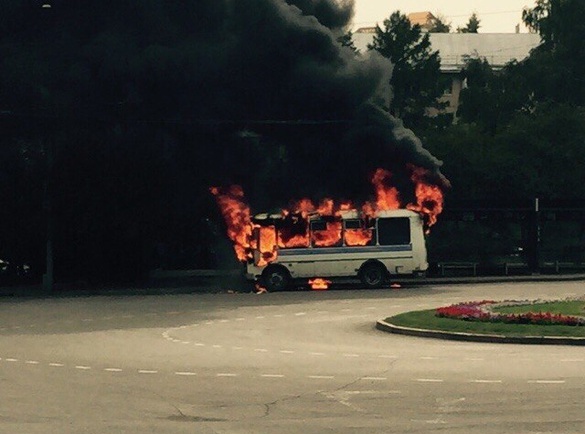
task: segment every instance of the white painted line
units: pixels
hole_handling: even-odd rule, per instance
[[[195,346],[200,346],[201,347],[207,345],[203,343],[195,343]]]
[[[175,372],[175,375],[182,376],[195,376],[198,375],[194,372]]]
[[[27,364],[36,365],[40,364],[39,363],[39,361],[29,360],[28,360],[24,362]]]
[[[49,363],[49,366],[56,367],[62,367],[65,365],[61,363]]]
[[[485,359],[483,358],[464,358],[465,361],[482,361]]]
[[[254,318],[259,319],[263,319],[266,317],[264,316],[257,316]]]
[[[387,377],[363,377],[362,380],[379,381],[383,381],[387,380]]]
[[[245,321],[245,318],[236,318],[236,321]]]
[[[213,348],[222,348],[222,345],[219,345],[215,344],[217,345],[212,345]]]
[[[306,312],[299,312],[294,314],[296,315],[294,316],[302,316],[306,315]]]
[[[332,379],[335,377],[333,376],[315,375],[310,375],[306,378],[315,379]]]
[[[235,377],[239,374],[231,373],[219,373],[215,375],[218,377]]]
[[[397,356],[393,355],[380,355],[377,357],[381,358],[394,359],[398,358]]]
[[[280,314],[276,314],[274,315],[273,316],[273,317],[277,318],[281,318],[285,315]]]
[[[254,349],[255,352],[268,352],[268,350],[267,349],[263,349],[259,348],[260,349]]]
[[[222,323],[227,323],[231,320],[225,319],[223,319],[218,322]]]
[[[565,382],[565,380],[531,380],[527,382],[529,383],[536,384],[564,384]]]
[[[292,354],[296,351],[288,350],[280,350],[280,353],[285,354]]]
[[[188,341],[181,341],[181,344],[189,344],[192,342]]]
[[[341,312],[349,312],[353,311],[353,309],[345,308],[346,309],[342,309]]]
[[[326,354],[319,352],[310,352],[309,355],[316,356],[323,356]]]
[[[498,383],[502,383],[502,380],[492,380],[480,379],[477,379],[469,381],[473,383],[486,384],[490,384],[494,383],[494,384]]]
[[[74,367],[76,368],[74,369],[83,370],[89,370],[92,368],[88,366],[78,365]]]
[[[204,323],[207,325],[212,325],[215,323],[212,321],[208,321]]]
[[[428,356],[422,356],[418,359],[425,360],[434,360],[438,359],[436,357]]]
[[[422,382],[439,383],[445,381],[441,379],[440,379],[420,378],[422,379],[416,379],[417,382]]]
[[[141,374],[156,374],[159,372],[156,370],[138,370],[138,373]]]
[[[118,368],[105,368],[104,371],[111,372],[122,372],[122,369]]]
[[[403,306],[399,304],[394,305],[388,306],[391,308],[400,308]]]
[[[361,356],[358,354],[343,354],[344,357],[347,357],[356,358]]]
[[[18,362],[18,359],[12,358],[7,358],[3,360],[6,360],[4,361],[11,362]]]
[[[322,310],[324,311],[318,311],[317,314],[327,314],[330,312],[326,310]]]
[[[261,377],[268,378],[281,378],[285,377],[284,375],[280,374],[262,374]]]

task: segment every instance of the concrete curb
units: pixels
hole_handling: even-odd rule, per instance
[[[376,324],[376,328],[383,331],[398,334],[420,337],[451,340],[477,342],[498,343],[526,344],[557,345],[576,345],[585,346],[585,337],[537,336],[514,336],[483,334],[477,334],[457,332],[451,332],[436,330],[414,328],[394,325],[383,320],[379,320]]]

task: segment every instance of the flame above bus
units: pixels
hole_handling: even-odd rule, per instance
[[[429,170],[409,164],[410,179],[414,185],[415,203],[403,203],[398,190],[391,182],[392,173],[386,169],[378,168],[370,179],[375,191],[375,200],[364,203],[360,208],[348,201],[336,203],[333,199],[325,198],[316,206],[310,199],[304,198],[293,203],[279,214],[277,220],[266,223],[260,223],[252,218],[249,206],[245,203],[243,189],[239,186],[232,186],[226,189],[214,187],[209,190],[215,196],[227,226],[227,234],[232,241],[238,259],[243,262],[253,259],[252,250],[258,250],[262,254],[257,265],[264,265],[273,261],[276,257],[278,248],[307,247],[311,244],[324,247],[337,245],[342,242],[342,214],[352,212],[366,220],[374,218],[377,212],[405,208],[419,213],[423,216],[427,230],[437,222],[437,216],[443,211],[443,192],[440,187],[430,182]],[[363,246],[371,241],[374,232],[366,226],[358,228],[345,228],[344,245],[355,246]],[[309,230],[310,221],[317,218],[323,222],[318,229]],[[257,237],[251,237],[255,230],[259,231]]]

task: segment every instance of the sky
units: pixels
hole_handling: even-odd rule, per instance
[[[521,24],[520,30],[523,34],[528,31],[522,23],[521,16],[524,7],[531,7],[535,6],[535,0],[355,0],[355,15],[353,21],[353,30],[361,27],[372,26],[377,23],[381,24],[392,12],[399,10],[405,14],[414,12],[429,11],[435,15],[439,14],[445,17],[447,22],[451,22],[453,32],[458,26],[463,27],[467,22],[471,14],[475,11],[480,21],[479,33],[514,33],[516,24]]]

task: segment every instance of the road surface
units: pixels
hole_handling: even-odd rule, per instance
[[[551,282],[440,286],[374,290],[350,290],[253,294],[200,294],[22,299],[0,299],[0,433],[428,433],[585,433],[585,350],[581,347],[504,345],[445,341],[389,334],[375,329],[376,320],[408,310],[426,309],[467,300],[559,298],[585,295],[584,282]]]

